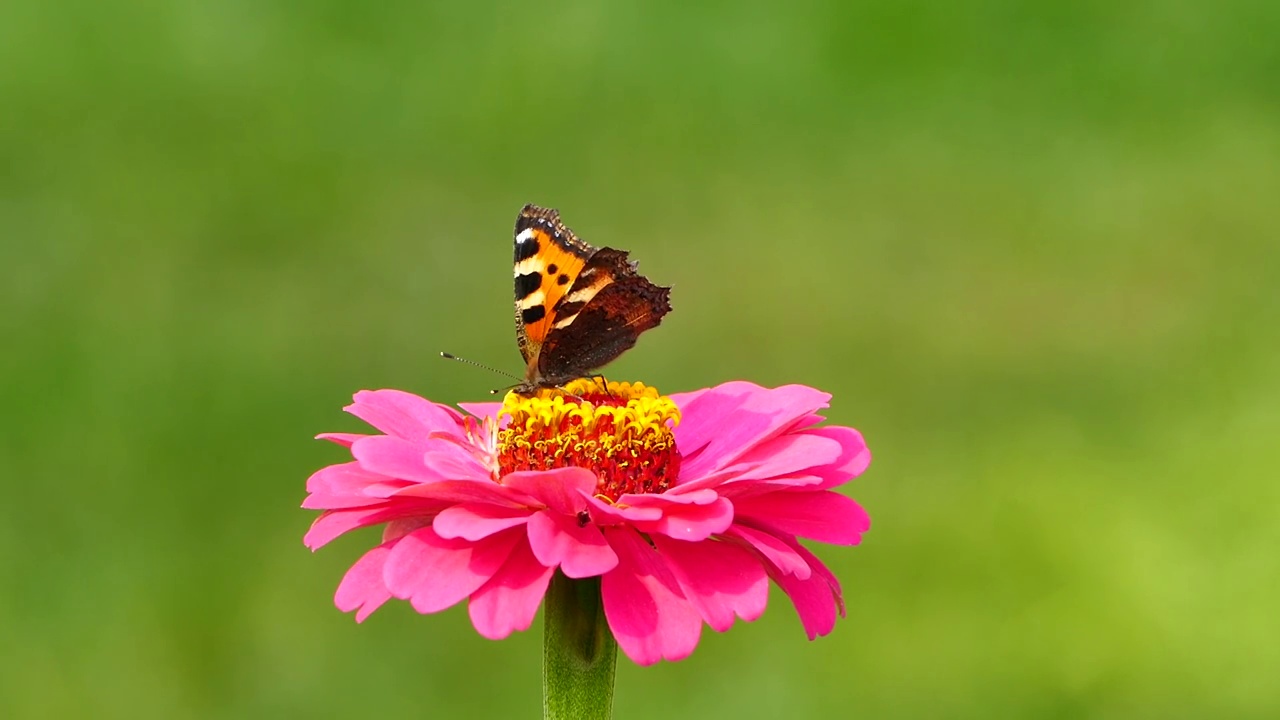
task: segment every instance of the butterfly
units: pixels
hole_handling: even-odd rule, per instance
[[[670,308],[670,287],[659,287],[637,273],[636,263],[629,261],[627,252],[606,247],[598,249],[581,240],[561,222],[558,211],[527,204],[521,211],[515,224],[514,255],[515,320],[518,345],[527,367],[524,382],[512,389],[519,394],[529,394],[543,388],[559,387],[606,364],[634,346],[640,334],[658,325]]]

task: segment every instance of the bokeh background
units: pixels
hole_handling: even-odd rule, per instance
[[[347,537],[313,555],[300,542],[313,514],[299,509],[305,477],[344,454],[312,435],[362,427],[339,410],[359,388],[400,387],[446,402],[480,399],[503,379],[436,358],[441,349],[519,372],[510,308],[510,227],[525,201],[554,206],[588,242],[630,249],[650,278],[674,285],[674,312],[609,372],[676,392],[732,379],[817,385],[834,393],[830,419],[865,431],[876,461],[847,491],[869,507],[874,525],[861,548],[819,548],[847,585],[848,616],[831,636],[810,644],[781,594],[761,621],[705,638],[686,662],[619,669],[616,717],[1275,717],[1280,715],[1280,370],[1280,6],[1273,2],[620,2],[151,2],[0,3],[0,474],[0,718],[535,717],[539,710],[540,626],[500,644],[478,638],[461,608],[425,618],[394,602],[360,627],[330,603],[341,574],[377,535]]]

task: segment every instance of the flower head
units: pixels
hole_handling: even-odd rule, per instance
[[[466,414],[394,389],[359,392],[347,410],[383,433],[374,435],[330,434],[319,436],[350,447],[353,461],[320,469],[308,480],[306,508],[324,510],[304,540],[313,550],[351,529],[384,524],[383,541],[350,568],[337,590],[335,604],[362,620],[392,597],[408,600],[419,613],[437,612],[466,599],[475,630],[494,640],[530,626],[554,571],[571,578],[599,578],[606,619],[623,651],[638,664],[685,658],[696,646],[703,623],[723,632],[738,618],[751,622],[764,612],[770,577],[791,597],[809,638],[827,634],[844,611],[839,581],[798,539],[855,545],[870,525],[866,513],[851,499],[832,490],[864,471],[871,457],[859,433],[848,427],[817,426],[830,395],[799,385],[768,389],[740,381],[669,397],[643,385],[584,379],[527,397],[509,393],[503,403],[465,404]]]

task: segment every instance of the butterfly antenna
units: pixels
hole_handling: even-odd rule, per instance
[[[472,360],[456,356],[450,353],[441,351],[442,358],[456,361],[476,367],[506,377],[519,381],[523,383],[522,379],[509,373],[502,371]],[[497,394],[500,390],[493,390],[490,394]],[[518,385],[511,387],[518,387]]]

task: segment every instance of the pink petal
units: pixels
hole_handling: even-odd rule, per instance
[[[351,448],[352,455],[367,471],[393,478],[421,482],[428,482],[455,478],[444,477],[428,469],[423,462],[424,449],[422,444],[410,442],[393,436],[381,435],[367,437],[356,441]]]
[[[831,464],[841,457],[843,447],[838,440],[810,432],[784,434],[758,445],[735,462],[734,467],[745,466],[743,472],[734,480],[765,479],[796,474],[814,467]]]
[[[823,578],[832,594],[833,601],[841,618],[846,617],[846,608],[843,598],[842,587],[837,577],[831,571],[819,558],[793,538],[790,542],[795,550],[803,557],[805,561],[813,570],[814,576]]]
[[[437,534],[443,538],[460,538],[471,541],[476,541],[500,531],[528,522],[531,511],[525,508],[515,508],[490,504],[463,504],[452,506],[441,511],[434,520],[432,526]]]
[[[404,536],[393,548],[384,568],[384,580],[395,597],[409,600],[419,613],[432,613],[448,608],[474,592],[493,577],[524,533],[513,529],[473,542],[460,539],[443,539],[432,528],[424,527]]]
[[[859,543],[863,533],[869,529],[870,520],[864,509],[850,498],[833,491],[816,491],[812,492],[779,492],[734,501],[735,514],[740,524],[748,524],[776,530],[781,534],[794,535],[828,543],[850,545]]]
[[[793,547],[815,571],[806,581],[793,576],[770,573],[772,577],[789,597],[796,609],[809,640],[826,635],[834,628],[837,615],[844,617],[845,610],[838,581],[820,561],[796,542]]]
[[[322,547],[343,534],[358,528],[375,525],[386,522],[378,517],[388,512],[385,502],[375,507],[355,509],[334,510],[325,512],[315,519],[303,539],[304,545],[314,551]]]
[[[737,387],[736,383],[729,383],[697,393],[687,400],[681,398],[676,402],[681,411],[681,421],[675,428],[674,432],[687,469],[688,461],[704,451],[707,447],[721,432],[727,424],[726,420],[745,402],[745,390]]]
[[[824,480],[821,476],[807,474],[772,477],[765,481],[747,479],[746,473],[758,466],[738,463],[727,469],[722,469],[700,477],[683,480],[664,494],[668,496],[675,496],[687,493],[711,490],[721,497],[733,497],[772,492],[787,488],[798,487],[818,488]],[[817,472],[816,468],[804,472]]]
[[[367,485],[386,481],[386,476],[370,472],[362,468],[358,462],[350,462],[326,466],[313,473],[306,482],[306,491],[313,493],[321,492],[335,494],[360,494]]]
[[[784,575],[774,575],[773,579],[789,597],[797,611],[807,636],[810,640],[829,634],[834,627],[836,619],[835,605],[830,589],[822,578],[814,575],[807,580],[800,580],[794,576]]]
[[[423,462],[429,471],[443,478],[468,478],[491,477],[491,471],[477,456],[476,449],[468,440],[446,435],[435,435],[425,440]]]
[[[871,463],[871,454],[862,435],[852,428],[840,426],[829,426],[805,431],[811,434],[824,436],[835,440],[841,444],[842,452],[839,458],[828,466],[810,471],[824,479],[819,489],[829,489],[840,485],[862,474]]]
[[[396,540],[417,530],[424,527],[430,527],[432,524],[432,518],[428,517],[413,517],[389,521],[383,528],[382,538],[384,543]]]
[[[307,482],[307,491],[312,495],[304,501],[303,507],[310,509],[336,509],[346,507],[357,507],[378,503],[406,484],[400,481],[367,471],[356,462],[350,462],[325,467],[312,474]]]
[[[383,567],[394,543],[389,543],[371,549],[354,564],[343,577],[335,594],[335,605],[343,612],[357,610],[356,621],[361,622],[390,598],[391,594],[383,581]]]
[[[652,540],[679,582],[684,595],[698,611],[702,618],[716,631],[723,632],[732,626],[735,616],[749,622],[759,618],[764,612],[768,596],[768,577],[760,561],[744,548],[733,544],[712,541],[686,542],[671,540],[659,535],[653,535]]]
[[[478,418],[487,418],[496,419],[497,414],[502,406],[503,402],[470,402],[457,404],[466,412]]]
[[[332,510],[357,508],[383,504],[382,499],[347,495],[333,495],[318,493],[311,493],[302,501],[301,508],[309,510]]]
[[[656,507],[664,509],[679,505],[713,505],[719,498],[719,493],[714,489],[709,488],[701,489],[694,489],[683,487],[679,493],[674,492],[657,494],[638,493],[634,494],[628,493],[619,497],[617,505],[625,507]]]
[[[586,509],[587,503],[586,496],[593,494],[597,486],[597,476],[589,470],[578,467],[566,467],[551,470],[537,471],[520,471],[509,473],[498,480],[503,486],[519,490],[557,513],[571,515]]]
[[[384,503],[374,506],[361,508],[326,511],[316,519],[304,537],[304,544],[312,550],[316,550],[341,535],[355,529],[383,524],[390,521],[407,518],[431,518],[449,504],[426,500]]]
[[[719,493],[721,486],[737,477],[740,473],[741,469],[730,469],[728,470],[720,470],[694,478],[683,473],[674,486],[664,494],[671,495],[676,495],[702,491],[710,489]]]
[[[809,578],[812,571],[801,555],[793,550],[791,546],[773,535],[741,525],[735,525],[725,534],[731,538],[741,540],[757,552],[779,572],[788,575],[793,575],[802,580]]]
[[[316,436],[316,439],[328,440],[345,447],[349,447],[357,440],[364,437],[369,437],[365,434],[349,433],[322,433]]]
[[[622,526],[661,521],[663,513],[663,508],[650,506],[642,507],[625,507],[612,504],[593,496],[589,496],[585,498],[590,519],[595,524],[600,527],[617,525]]]
[[[715,489],[720,495],[737,505],[740,500],[782,491],[800,490],[813,491],[821,485],[823,479],[815,475],[793,475],[783,477],[771,478],[767,480],[741,480],[735,479],[724,483]]]
[[[303,500],[302,507],[306,509],[332,510],[362,507],[381,503],[404,489],[409,482],[392,479],[384,478],[384,483],[368,485],[364,489],[362,493],[354,495],[348,494],[333,494],[318,492],[312,493]]]
[[[681,411],[683,413],[690,404],[696,399],[702,395],[715,390],[715,388],[704,388],[696,390],[680,393],[673,393],[668,396]]]
[[[416,498],[425,498],[451,503],[449,504],[476,502],[498,504],[513,507],[524,507],[533,501],[521,492],[500,485],[487,479],[477,480],[447,480],[413,484],[395,492],[395,499]]]
[[[699,614],[681,594],[678,583],[659,555],[633,530],[625,528],[606,528],[606,538],[619,556],[619,565],[602,577],[602,598],[608,623],[623,652],[637,664],[650,665],[662,659],[678,660],[688,656],[695,648],[699,639],[702,625]]]
[[[662,516],[652,521],[636,520],[632,524],[644,532],[664,534],[675,539],[687,541],[696,541],[705,539],[728,528],[734,520],[734,507],[732,503],[718,496],[710,489],[703,493],[648,495],[624,495],[619,499],[619,503],[630,503],[634,509],[656,508],[661,510]]]
[[[809,419],[814,411],[827,406],[830,395],[805,386],[791,385],[768,389],[744,382],[730,382],[717,387],[693,399],[682,412],[682,421],[675,429],[677,441],[685,458],[681,472],[682,476],[697,477],[728,466],[756,446]]]
[[[430,433],[441,431],[458,432],[462,415],[446,406],[437,404],[413,394],[397,390],[385,389],[374,391],[361,391],[355,394],[353,404],[346,407],[346,411],[358,417],[384,433],[406,440],[422,440]]]
[[[574,516],[561,515],[550,511],[541,511],[530,517],[527,528],[529,543],[536,558],[542,565],[552,568],[559,567],[565,575],[571,578],[581,578],[598,576],[613,569],[618,563],[617,555],[609,545],[598,527],[592,524],[580,525]]]
[[[554,570],[539,564],[526,543],[517,543],[506,561],[492,579],[470,597],[468,611],[474,627],[481,636],[494,640],[503,639],[513,632],[527,630],[532,623]]]

